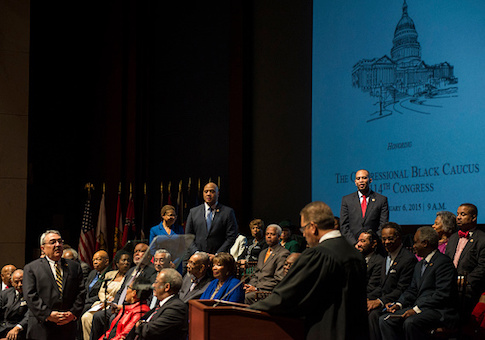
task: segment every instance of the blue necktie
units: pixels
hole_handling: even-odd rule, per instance
[[[94,285],[95,285],[99,278],[99,273],[97,272],[95,277],[91,282],[89,285],[89,291],[91,290]]]
[[[391,264],[392,260],[391,262],[391,258],[389,255],[386,260],[386,275],[388,274]]]
[[[207,231],[209,232],[211,227],[213,216],[212,210],[213,209],[209,208],[206,221],[207,225]]]
[[[425,260],[423,260],[421,271],[421,276],[423,276],[424,272],[426,269],[428,265],[428,262]]]

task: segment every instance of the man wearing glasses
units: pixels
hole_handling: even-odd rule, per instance
[[[76,333],[76,325],[75,321],[80,315],[83,309],[86,291],[83,282],[83,274],[80,264],[71,260],[61,258],[63,253],[63,240],[58,230],[48,230],[40,236],[40,248],[46,256],[33,261],[25,266],[23,281],[23,294],[30,311],[27,332],[27,339],[40,339],[44,340],[51,339],[75,339]]]

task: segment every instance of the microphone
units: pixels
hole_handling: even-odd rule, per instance
[[[216,307],[228,296],[236,289],[242,284],[246,282],[249,279],[257,273],[255,272],[252,273],[248,275],[244,275],[241,279],[239,283],[235,286],[220,299],[216,300],[218,301],[211,307]]]

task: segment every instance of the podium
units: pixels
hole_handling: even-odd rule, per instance
[[[273,340],[304,340],[304,332],[303,321],[296,319],[270,316],[268,313],[246,308],[246,305],[216,300],[189,300],[189,340],[239,340],[256,339]],[[219,304],[214,307],[217,302]]]

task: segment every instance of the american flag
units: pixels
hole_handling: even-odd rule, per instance
[[[85,204],[80,236],[78,248],[78,252],[80,257],[80,260],[87,263],[91,266],[92,256],[93,258],[95,247],[95,230],[94,226],[92,222],[92,215],[90,207],[90,200],[88,199]]]

